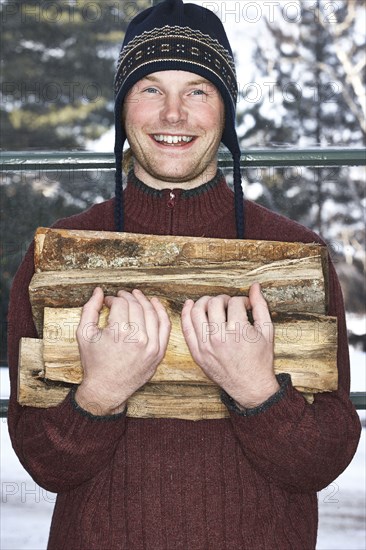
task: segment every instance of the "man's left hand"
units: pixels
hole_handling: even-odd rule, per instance
[[[182,312],[182,330],[192,357],[210,379],[220,386],[232,397],[240,408],[252,408],[258,406],[264,402],[279,389],[273,366],[273,327],[267,303],[257,282],[250,287],[249,297],[220,295],[215,297],[205,296],[195,302],[191,299],[185,302]],[[248,319],[248,310],[252,310],[253,324]]]

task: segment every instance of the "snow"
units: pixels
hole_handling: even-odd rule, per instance
[[[366,392],[366,353],[360,350],[350,347],[351,378],[351,392]],[[347,326],[348,330],[357,335],[361,335],[366,334],[366,316],[347,312],[346,317]]]
[[[361,314],[351,313],[346,313],[346,318],[347,328],[353,333],[359,335],[366,334],[366,316]]]
[[[351,375],[351,392],[357,392],[366,391],[366,354],[360,350],[354,349],[352,346],[350,349]]]

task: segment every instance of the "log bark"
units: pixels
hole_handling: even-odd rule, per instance
[[[336,350],[337,346],[337,318],[306,314],[276,314],[274,320],[274,336],[270,332],[270,326],[260,327],[255,338],[274,337],[275,360],[274,364],[275,372],[285,372],[290,373],[294,386],[306,392],[332,391],[337,388]],[[44,343],[43,355],[46,379],[79,384],[82,380],[83,374],[76,337],[76,330],[79,324],[82,308],[45,308]],[[210,385],[214,384],[193,361],[181,330],[179,312],[171,312],[172,329],[166,354],[150,382],[158,384],[189,384]],[[127,342],[138,338],[138,327],[115,327],[114,332],[116,338],[122,338]],[[220,332],[223,339],[228,337],[225,332],[225,326],[210,327],[203,328],[202,338],[207,338],[210,331]],[[99,327],[103,328],[107,325],[108,309],[104,308],[100,316]],[[236,334],[235,338],[248,338],[245,328],[241,333]],[[88,326],[86,326],[82,336],[88,339]]]
[[[316,243],[302,243],[248,240],[137,234],[128,233],[38,228],[35,237],[35,272],[54,271],[63,271],[71,269],[111,269],[166,266],[196,267],[208,267],[212,264],[234,265],[248,271],[263,265],[286,260],[299,260],[314,257],[322,269],[327,271],[327,248]]]

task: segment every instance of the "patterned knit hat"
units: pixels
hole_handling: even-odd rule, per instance
[[[235,128],[235,115],[238,90],[233,54],[221,21],[213,12],[193,4],[184,4],[182,0],[166,0],[138,14],[132,21],[127,29],[119,58],[115,82],[115,147],[116,169],[116,205],[115,214],[116,230],[123,231],[122,161],[123,145],[126,139],[125,130],[121,122],[123,102],[129,90],[141,79],[151,73],[167,70],[182,70],[198,74],[215,85],[221,93],[225,107],[225,125],[221,141],[229,150],[233,157],[233,164],[237,234],[238,238],[244,238],[244,214],[240,167],[240,149]]]

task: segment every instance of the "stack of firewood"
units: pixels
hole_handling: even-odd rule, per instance
[[[167,309],[173,326],[166,355],[153,378],[129,399],[127,415],[135,417],[170,417],[194,420],[225,417],[229,414],[220,399],[220,390],[192,360],[181,330],[180,315],[184,301],[188,298],[197,299],[204,295],[247,295],[252,282],[259,281],[271,312],[274,327],[275,371],[290,373],[293,385],[311,402],[315,393],[335,390],[337,386],[337,319],[326,316],[327,300],[327,253],[325,247],[315,244],[273,242],[144,235],[39,228],[35,237],[35,274],[30,284],[29,293],[34,318],[40,339],[21,339],[18,400],[20,404],[38,407],[55,406],[66,396],[71,386],[82,381],[83,374],[76,337],[82,307],[97,285],[107,294],[115,295],[118,290],[139,288],[148,296],[158,296]],[[106,326],[109,311],[105,307],[100,316],[99,327]],[[271,327],[262,327],[263,332]]]

